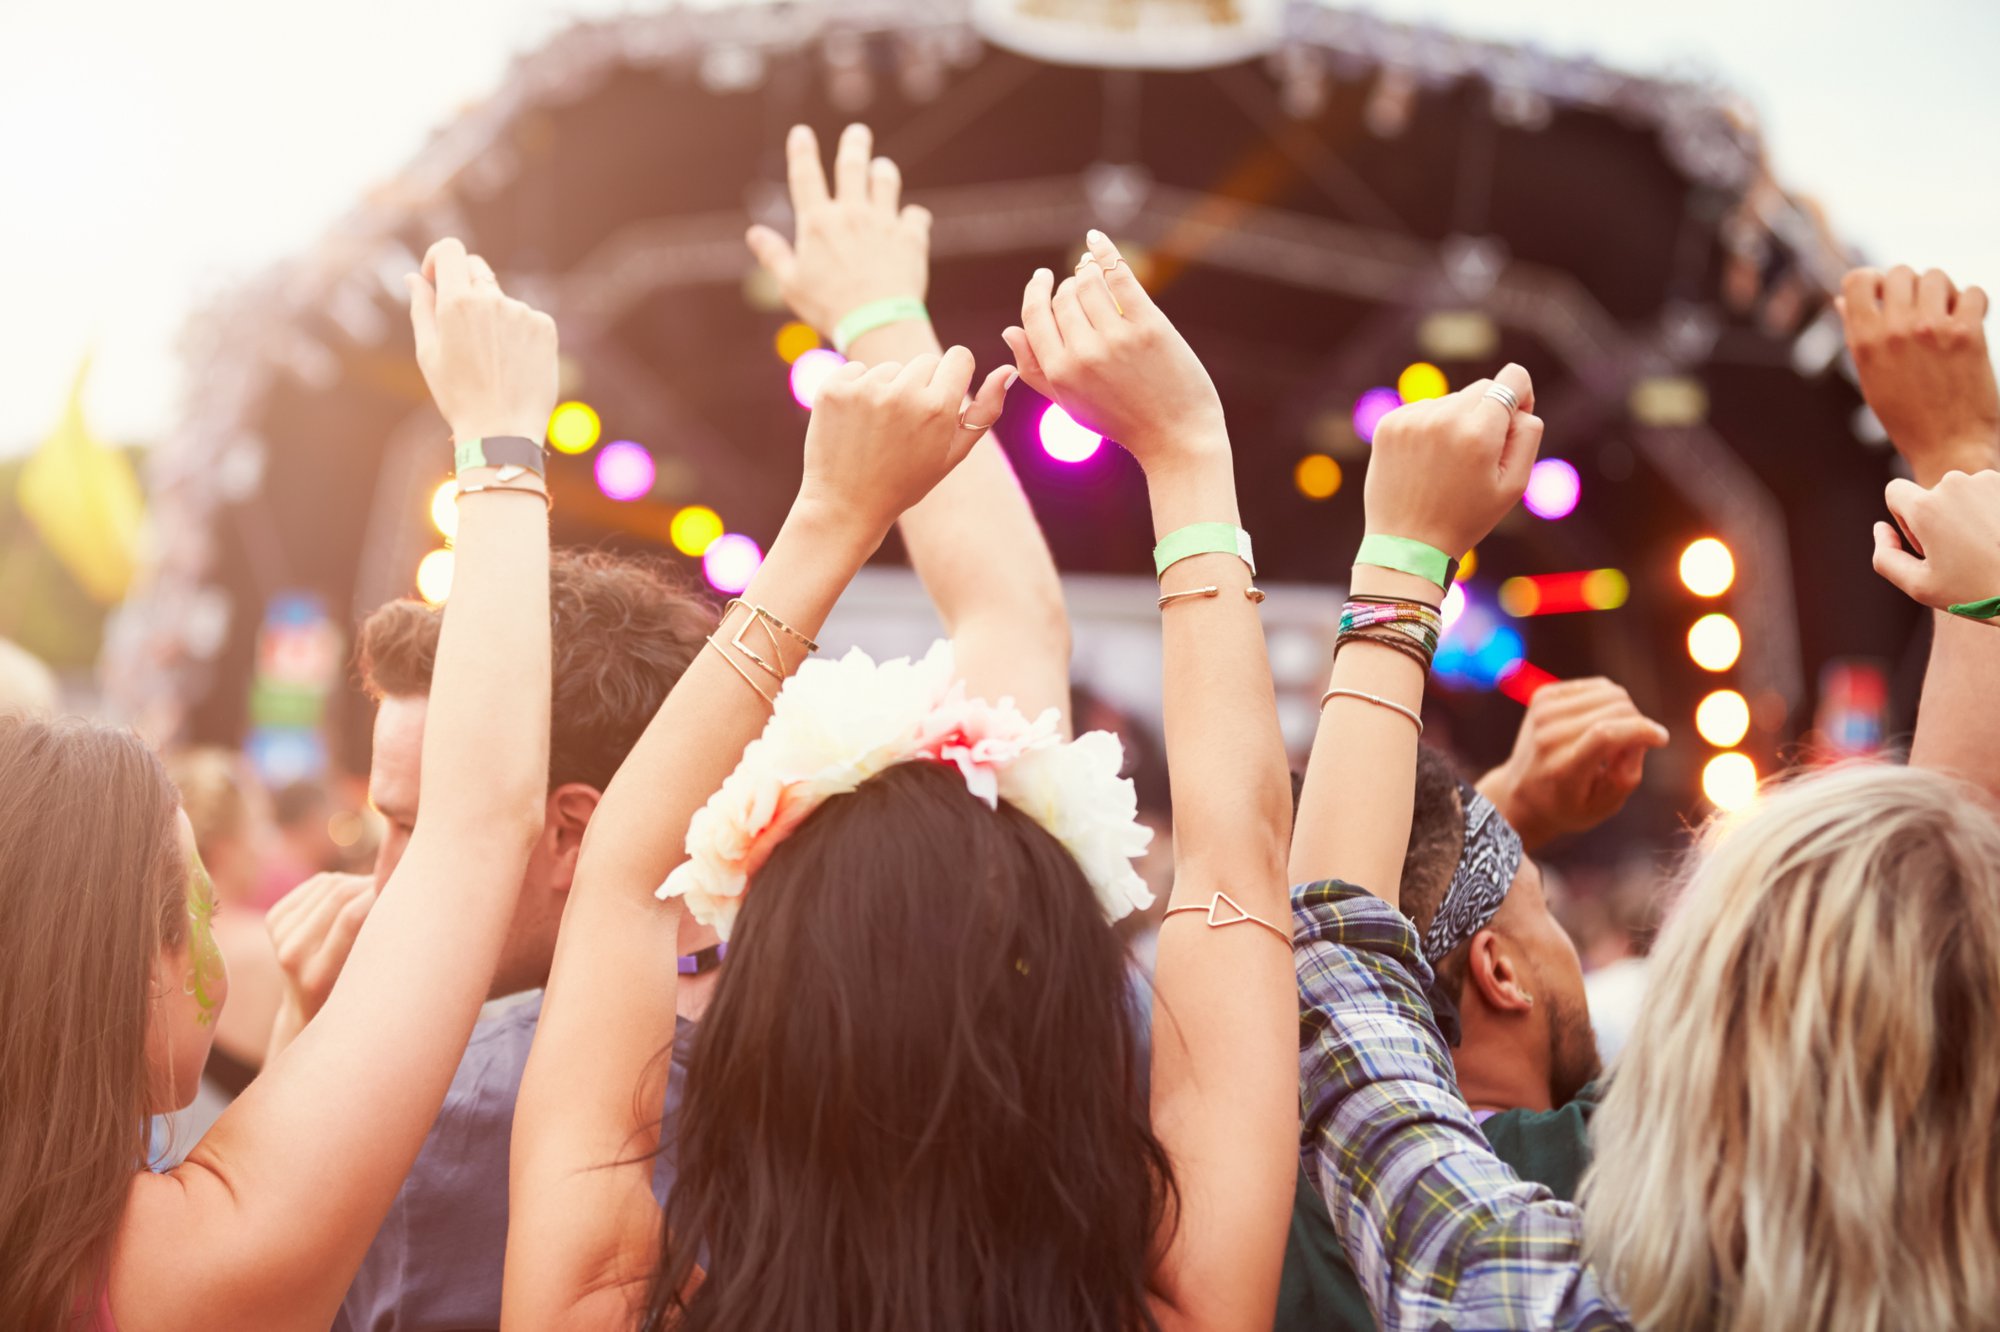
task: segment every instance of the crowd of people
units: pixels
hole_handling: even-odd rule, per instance
[[[1554,915],[1533,852],[1615,814],[1668,734],[1607,680],[1560,682],[1534,697],[1513,756],[1474,782],[1422,741],[1425,687],[1454,563],[1519,502],[1543,435],[1531,374],[1519,364],[1382,420],[1367,468],[1360,542],[1308,768],[1288,773],[1223,405],[1199,358],[1106,235],[1092,230],[1073,273],[1029,275],[1007,367],[938,344],[925,310],[929,221],[859,125],[842,134],[828,175],[809,129],[787,140],[796,234],[747,234],[793,308],[847,355],[813,405],[797,497],[748,590],[718,609],[657,562],[550,547],[542,434],[557,396],[557,329],[455,240],[439,241],[409,281],[418,363],[451,436],[461,506],[449,608],[390,603],[361,626],[358,666],[377,707],[368,794],[386,826],[373,874],[314,874],[261,921],[274,971],[231,980],[242,929],[216,906],[256,900],[213,763],[162,760],[130,732],[25,706],[0,729],[0,1325],[32,1332],[204,1329],[667,1329],[1970,1328],[2000,1325],[2000,1064],[1978,1042],[2000,1019],[2000,753],[1989,697],[2000,659],[2000,425],[1979,290],[1902,268],[1849,274],[1841,306],[1864,391],[1909,465],[1873,534],[1877,572],[1938,613],[1909,757],[1790,778],[1700,833],[1645,961],[1646,994],[1608,1067],[1600,1058],[1578,951]],[[1173,867],[1162,903],[1135,867],[1152,841],[1114,736],[1072,730],[1068,627],[1057,568],[991,427],[1017,377],[1134,454],[1156,529]],[[920,660],[815,659],[817,634],[851,578],[896,528],[950,636]],[[242,1066],[234,1098],[178,1165],[156,1169],[148,1123],[187,1105],[217,1063]],[[1151,908],[1158,921],[1142,979],[1119,921]]]

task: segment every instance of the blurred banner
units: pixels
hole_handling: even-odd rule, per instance
[[[975,24],[991,42],[1028,56],[1057,63],[1140,68],[1198,68],[1236,63],[1273,50],[1282,35],[1283,0],[974,0]]]
[[[121,600],[131,584],[137,565],[139,536],[144,518],[144,502],[139,482],[128,457],[92,436],[84,419],[82,400],[90,365],[87,358],[77,371],[62,421],[23,466],[16,489],[19,506],[49,548],[94,600],[107,606]]]

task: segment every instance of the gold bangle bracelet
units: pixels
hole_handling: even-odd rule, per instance
[[[1350,698],[1366,702],[1378,707],[1398,713],[1414,724],[1420,738],[1424,731],[1424,724],[1419,714],[1407,706],[1379,696],[1354,689],[1336,688],[1326,691],[1320,702],[1321,711],[1333,698]]]
[[[775,697],[765,692],[745,668],[711,635],[706,640],[706,646],[716,652],[768,706],[775,707]]]
[[[1170,605],[1186,600],[1214,598],[1220,595],[1220,586],[1208,586],[1180,592],[1163,594],[1157,601],[1157,606],[1163,610]]]
[[[1275,934],[1289,946],[1292,942],[1291,934],[1272,923],[1250,913],[1226,893],[1218,890],[1207,906],[1191,905],[1168,908],[1163,917],[1171,917],[1177,914],[1196,912],[1205,913],[1207,925],[1211,928],[1222,928],[1245,923],[1258,925]]]
[[[484,493],[501,493],[533,495],[543,500],[547,508],[552,511],[553,503],[551,494],[544,488],[533,486],[523,486],[499,483],[482,483],[458,488],[455,493],[455,498]]]

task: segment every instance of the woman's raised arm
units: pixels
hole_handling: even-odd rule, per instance
[[[547,765],[551,665],[546,502],[536,468],[464,466],[453,585],[440,641],[424,742],[422,812],[406,853],[375,906],[330,999],[312,1024],[223,1115],[181,1167],[166,1175],[138,1177],[117,1243],[111,1275],[111,1304],[125,1332],[221,1327],[325,1329],[433,1122],[486,995],[531,846],[540,831]],[[419,362],[465,463],[467,442],[505,437],[539,442],[556,397],[556,331],[550,318],[503,294],[489,266],[450,239],[435,246],[410,284]]]

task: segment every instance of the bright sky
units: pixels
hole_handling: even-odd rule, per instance
[[[208,295],[312,242],[369,185],[396,171],[455,110],[493,87],[512,59],[573,19],[655,7],[608,0],[346,0],[337,5],[296,0],[7,0],[0,4],[0,178],[9,184],[0,244],[0,456],[31,445],[56,421],[73,370],[88,349],[97,357],[87,406],[100,432],[126,442],[153,439],[175,420],[181,387],[176,337],[183,318]],[[1748,96],[1763,117],[1781,179],[1826,203],[1839,231],[1871,252],[2000,289],[2000,173],[1992,169],[2000,126],[2000,7],[1987,0],[1660,0],[1644,5],[1584,0],[1375,0],[1377,12],[1606,61],[1638,72],[1714,74]]]

